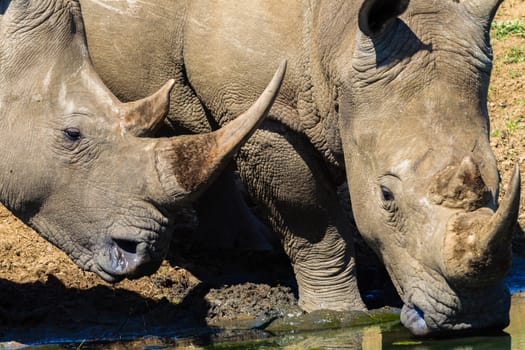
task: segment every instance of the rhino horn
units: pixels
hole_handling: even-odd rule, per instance
[[[165,203],[173,203],[179,198],[187,198],[202,191],[220,172],[231,159],[236,152],[251,135],[260,124],[270,109],[279,91],[286,68],[286,60],[279,67],[271,81],[255,103],[244,113],[220,129],[210,133],[194,135],[184,135],[159,140],[155,148],[156,152],[156,166],[159,179],[165,193],[163,194]]]
[[[140,100],[135,101],[122,104],[120,110],[120,124],[122,134],[128,134],[139,137],[151,136],[167,115],[169,110],[170,100],[170,94],[175,82],[172,78],[166,83],[154,94]]]
[[[519,209],[520,199],[521,183],[519,167],[516,165],[507,190],[506,194],[496,212],[485,227],[481,234],[480,247],[485,247],[486,253],[492,254],[501,250],[510,250],[510,245],[512,238],[512,232],[517,220]]]
[[[506,195],[495,213],[488,208],[483,208],[470,213],[457,215],[450,222],[444,239],[443,260],[443,271],[448,279],[457,283],[472,285],[488,285],[503,278],[510,267],[512,255],[511,248],[512,232],[517,221],[520,198],[520,174],[519,169],[516,165]]]
[[[431,185],[429,190],[432,199],[435,203],[452,208],[462,208],[468,211],[472,211],[483,206],[490,199],[492,191],[487,187],[478,166],[470,156],[466,156],[458,166],[451,166],[446,168],[437,175]]]

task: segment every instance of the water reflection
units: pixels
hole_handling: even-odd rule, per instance
[[[33,349],[73,349],[77,348],[85,350],[93,349],[111,349],[115,350],[134,349],[169,349],[173,350],[188,349],[261,350],[284,349],[294,350],[333,349],[342,349],[373,350],[380,349],[411,350],[508,350],[525,350],[525,293],[517,293],[513,295],[510,314],[511,325],[497,335],[489,335],[448,339],[426,339],[422,340],[413,338],[405,328],[397,321],[361,327],[351,327],[334,330],[299,332],[289,332],[275,337],[263,332],[251,333],[245,330],[233,336],[230,341],[225,341],[224,334],[219,342],[211,335],[204,338],[190,338],[182,339],[147,337],[124,342],[108,342],[100,343],[88,342],[76,344],[53,345],[39,346]],[[513,263],[513,271],[507,280],[507,284],[514,292],[525,289],[525,259],[516,259]],[[0,343],[0,349],[9,348],[16,348],[22,344],[10,343]]]
[[[406,350],[491,350],[524,349],[520,346],[515,344],[511,348],[511,335],[504,333],[497,335],[434,340],[420,340],[412,338],[401,326],[387,327],[387,329],[381,326],[371,326],[362,328],[332,331],[312,332],[297,334],[291,334],[275,337],[246,341],[225,341],[209,344],[199,344],[199,339],[174,341],[169,345],[161,341],[157,343],[152,342],[150,338],[147,345],[144,340],[118,345],[112,344],[110,348],[116,350],[141,348],[146,349],[163,349],[178,350],[182,349],[233,350],[271,350],[275,349],[294,350],[333,349],[372,350],[385,349]],[[108,349],[107,344],[103,347],[98,349]],[[89,350],[93,348],[88,346]]]
[[[202,349],[288,349],[292,350],[307,349],[350,349],[373,350],[379,349],[444,350],[491,350],[496,349],[501,350],[512,349],[521,350],[525,349],[525,298],[525,294],[515,294],[513,297],[510,316],[511,322],[509,327],[503,332],[481,336],[461,337],[448,339],[417,339],[412,337],[408,331],[397,322],[363,327],[357,327],[335,330],[290,334],[277,337],[246,342],[225,342],[204,345]],[[513,264],[513,272],[506,281],[510,288],[515,293],[525,288],[525,259],[514,259]],[[194,347],[199,342],[190,344]]]
[[[519,294],[513,296],[511,307],[510,319],[511,321],[509,326],[504,330],[510,334],[511,334],[512,340],[512,349],[520,350],[525,349],[525,294]]]
[[[525,348],[525,294],[513,296],[511,312],[511,325],[499,334],[479,336],[463,337],[448,339],[416,339],[398,322],[392,322],[369,326],[311,332],[286,333],[280,336],[268,336],[257,339],[247,340],[237,337],[230,341],[213,341],[209,337],[205,339],[199,338],[172,339],[149,337],[126,342],[117,342],[68,344],[64,347],[58,346],[42,346],[34,349],[69,349],[80,348],[84,350],[105,349],[121,350],[128,349],[153,349],[178,350],[182,349],[231,350],[271,350],[275,349],[296,350],[330,349],[377,350],[384,349],[405,350],[521,350]]]
[[[198,349],[235,350],[256,349],[265,350],[278,349],[293,350],[324,349],[328,350],[337,349],[368,350],[386,349],[405,350],[489,350],[524,349],[520,347],[511,347],[511,335],[502,332],[498,335],[444,339],[432,339],[420,340],[413,338],[400,324],[383,326],[370,326],[362,328],[315,332],[304,334],[287,335],[268,339],[263,339],[246,342],[223,342],[199,347],[198,343],[178,344],[168,349],[178,349],[187,348]]]
[[[278,349],[300,350],[317,349],[348,349],[375,350],[379,349],[412,350],[500,350],[514,349],[525,350],[525,298],[525,294],[515,294],[513,297],[510,316],[511,322],[509,327],[502,332],[480,336],[463,337],[444,339],[416,339],[398,322],[393,322],[370,326],[312,332],[305,332],[249,341],[236,341],[199,344],[199,340],[172,344],[171,349],[191,348],[196,349],[243,349],[263,350]],[[514,293],[525,288],[525,259],[514,259],[513,264],[513,270],[506,282]]]
[[[495,336],[458,338],[454,339],[426,340],[413,339],[407,331],[399,325],[390,330],[386,330],[378,326],[364,328],[360,330],[353,330],[326,332],[316,335],[310,334],[306,339],[302,341],[285,344],[285,341],[273,348],[263,346],[259,348],[255,347],[246,347],[252,349],[325,349],[329,350],[334,349],[355,349],[368,350],[387,349],[436,350],[440,349],[455,350],[492,350],[496,349],[500,350],[511,349],[511,337],[507,334],[502,334]],[[209,349],[229,349],[229,347],[212,347]],[[243,349],[242,346],[236,349]]]
[[[525,349],[525,319],[521,316],[525,314],[525,296],[514,295],[511,312],[511,324],[505,331],[481,336],[460,337],[445,339],[416,339],[398,322],[394,322],[371,326],[291,334],[249,341],[227,341],[211,344],[199,344],[199,340],[187,341],[183,343],[177,342],[166,349],[175,349],[190,348],[194,349],[241,350],[249,349],[258,350],[284,349],[291,350],[326,349],[340,349],[375,350],[379,349],[410,350],[496,350]]]

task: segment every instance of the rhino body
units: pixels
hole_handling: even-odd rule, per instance
[[[138,98],[170,77],[175,77],[168,121],[161,132],[168,134],[182,130],[198,133],[208,132],[229,122],[255,98],[281,59],[288,59],[287,76],[268,118],[241,149],[236,159],[239,175],[277,233],[294,269],[299,289],[299,304],[307,311],[323,308],[341,310],[365,308],[356,282],[353,235],[360,234],[382,260],[404,304],[400,319],[416,336],[443,332],[504,328],[508,323],[509,293],[502,280],[511,263],[510,234],[517,217],[520,187],[519,173],[516,169],[504,200],[498,205],[499,178],[496,162],[489,145],[489,122],[486,103],[492,61],[489,37],[490,25],[500,0],[429,1],[413,0],[300,1],[162,0],[151,2],[115,0],[82,0],[89,46],[97,69],[110,88],[127,101]],[[336,187],[347,179],[356,229],[347,218],[337,198]]]
[[[117,281],[125,277],[136,277],[151,273],[158,268],[168,248],[174,222],[173,208],[194,200],[226,165],[233,154],[262,120],[277,93],[285,68],[284,62],[272,82],[253,106],[228,126],[212,133],[190,136],[150,138],[168,112],[170,91],[174,82],[170,80],[154,94],[138,101],[122,103],[109,91],[93,68],[87,48],[79,1],[69,0],[7,0],[0,3],[0,201],[16,215],[68,254],[81,267],[95,272],[108,281]]]

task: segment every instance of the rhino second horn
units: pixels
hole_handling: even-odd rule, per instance
[[[152,136],[157,128],[167,115],[169,111],[170,101],[170,94],[175,82],[172,78],[154,94],[140,100],[122,104],[120,112],[121,118],[120,124],[122,133],[140,137]]]
[[[479,168],[469,155],[462,160],[459,166],[449,166],[439,173],[434,179],[430,186],[429,193],[433,202],[451,208],[462,208],[468,211],[472,211],[484,206],[489,200],[491,192],[484,182]]]
[[[493,215],[481,236],[480,247],[486,247],[487,251],[493,254],[501,250],[510,249],[513,229],[517,221],[519,210],[521,185],[521,180],[519,168],[516,164],[506,193],[495,214]]]
[[[243,144],[255,131],[271,108],[273,103],[277,96],[284,77],[287,61],[283,61],[266,88],[254,104],[245,112],[219,130],[209,133],[194,135],[184,135],[159,140],[155,148],[156,156],[156,164],[159,180],[165,192],[163,202],[168,205],[200,193],[224,168]]]
[[[517,221],[520,198],[520,177],[519,168],[516,166],[509,184],[508,190],[497,211],[493,213],[489,208],[482,208],[473,212],[460,214],[452,218],[445,234],[443,249],[443,273],[451,281],[456,284],[463,284],[467,286],[477,286],[490,285],[504,277],[510,267],[512,255],[511,244],[513,228]]]

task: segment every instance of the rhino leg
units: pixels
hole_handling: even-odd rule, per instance
[[[344,310],[365,309],[357,285],[352,235],[349,223],[338,201],[334,182],[327,177],[323,162],[306,139],[299,135],[272,121],[266,121],[239,152],[237,163],[241,177],[245,182],[252,197],[256,198],[267,215],[273,229],[281,235],[283,246],[293,266],[299,290],[299,304],[306,311],[321,309]]]
[[[272,232],[254,214],[245,201],[236,180],[235,176],[231,170],[225,170],[199,199],[194,207],[199,221],[195,239],[206,246],[215,248],[238,249],[253,251],[273,251]]]

